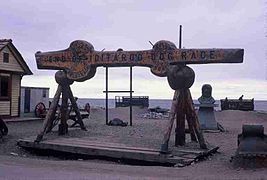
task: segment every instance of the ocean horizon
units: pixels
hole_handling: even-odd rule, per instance
[[[79,98],[77,102],[78,102],[79,109],[84,107],[86,103],[88,103],[92,106],[90,107],[103,107],[103,109],[106,105],[106,103],[105,99],[99,98]],[[159,107],[169,109],[171,108],[172,99],[149,99],[149,108]],[[254,100],[254,109],[257,111],[267,111],[267,100]],[[115,99],[108,99],[108,108],[115,108]],[[215,107],[215,110],[221,110],[220,104],[220,100],[216,100],[215,104],[218,104],[218,107]],[[198,104],[198,100],[193,100],[194,104]],[[49,99],[52,100],[52,98]]]

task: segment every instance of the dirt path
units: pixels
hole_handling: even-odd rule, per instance
[[[217,155],[208,161],[204,161],[194,165],[183,168],[164,167],[156,166],[134,166],[118,164],[87,161],[71,161],[49,160],[32,159],[27,158],[4,156],[0,156],[0,172],[1,176],[0,179],[73,179],[243,179],[251,180],[254,179],[267,179],[266,169],[249,170],[225,168],[225,164],[219,164],[215,162],[219,155]]]
[[[17,139],[32,135],[36,135],[42,124],[41,121],[36,122],[14,123],[8,123],[9,130],[9,134],[0,145],[0,178],[7,179],[65,179],[267,179],[267,170],[263,168],[250,170],[246,169],[235,169],[230,162],[230,158],[234,154],[237,147],[237,135],[241,132],[242,124],[246,123],[251,124],[263,124],[265,127],[265,134],[267,134],[267,114],[255,112],[229,111],[224,111],[220,112],[216,112],[217,121],[224,126],[227,131],[223,133],[205,133],[205,138],[210,144],[220,146],[219,152],[208,159],[184,168],[152,166],[132,166],[113,162],[94,160],[73,161],[67,160],[63,160],[53,157],[42,157],[31,154],[15,145]],[[94,110],[89,120],[85,121],[89,131],[85,132],[78,129],[71,131],[69,135],[82,136],[88,136],[91,138],[97,138],[102,137],[108,139],[114,139],[123,141],[125,143],[136,143],[141,146],[157,148],[161,141],[163,134],[162,134],[167,121],[166,120],[144,119],[140,118],[137,114],[143,113],[143,111],[136,110],[134,120],[134,126],[125,128],[104,126],[105,121],[104,116],[104,110]],[[127,118],[127,112],[122,109],[110,111],[113,117]]]

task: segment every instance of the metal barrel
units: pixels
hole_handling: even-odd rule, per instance
[[[263,139],[264,135],[264,129],[263,125],[243,125],[242,128],[242,136],[245,137],[262,137]]]

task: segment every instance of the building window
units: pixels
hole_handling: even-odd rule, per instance
[[[43,98],[46,98],[46,91],[47,90],[43,89]]]
[[[9,77],[7,76],[0,76],[0,99],[8,99],[9,97]]]
[[[9,63],[9,53],[3,53],[3,62],[8,63]]]

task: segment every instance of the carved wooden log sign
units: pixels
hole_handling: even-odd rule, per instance
[[[244,51],[243,49],[177,49],[173,42],[162,40],[157,42],[151,50],[129,51],[117,50],[119,51],[95,51],[93,46],[88,42],[80,40],[76,40],[71,43],[69,48],[65,50],[50,52],[39,52],[35,53],[37,65],[39,69],[46,69],[65,70],[69,79],[77,81],[83,81],[91,78],[95,75],[97,66],[141,66],[150,67],[152,73],[158,76],[164,77],[167,73],[168,66],[176,64],[196,64],[219,63],[242,63]]]

